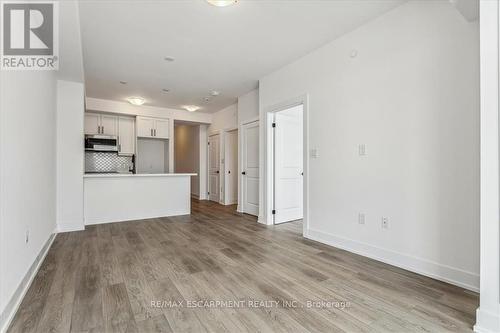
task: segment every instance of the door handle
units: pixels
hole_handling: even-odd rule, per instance
[[[229,170],[228,173],[229,174],[232,172]]]
[[[301,176],[303,176],[303,174],[305,173],[301,172]]]
[[[216,172],[218,175],[220,173],[218,169]]]
[[[240,174],[245,175],[246,175],[246,172],[244,171]]]

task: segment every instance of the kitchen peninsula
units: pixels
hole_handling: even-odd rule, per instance
[[[191,176],[196,176],[196,174],[169,173],[165,174],[129,174],[112,173],[108,174],[84,174],[84,215],[85,225],[162,217],[190,214],[191,202],[190,203]]]

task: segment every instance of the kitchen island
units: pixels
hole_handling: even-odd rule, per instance
[[[84,174],[84,220],[87,225],[134,220],[190,214],[191,206],[191,176],[197,176],[193,173],[141,174]]]

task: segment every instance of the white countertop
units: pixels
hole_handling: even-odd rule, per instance
[[[142,174],[120,173],[91,173],[89,174],[84,174],[83,177],[86,178],[93,178],[126,177],[172,177],[193,176],[197,176],[197,174],[195,173],[175,173],[153,174]]]

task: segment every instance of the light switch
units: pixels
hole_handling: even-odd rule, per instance
[[[310,154],[311,158],[318,158],[319,154],[319,153],[317,148],[314,148],[310,150]]]
[[[359,144],[358,147],[358,152],[359,156],[365,156],[366,154],[366,145],[364,144]]]

